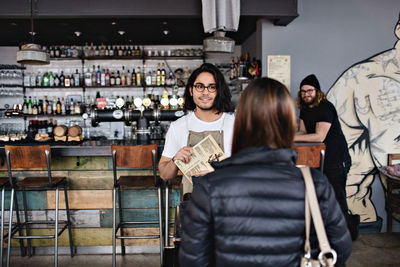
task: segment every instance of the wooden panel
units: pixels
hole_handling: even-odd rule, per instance
[[[47,209],[47,202],[46,191],[27,191],[26,194],[28,206],[28,209],[39,210],[43,210]],[[17,195],[18,204],[20,209],[22,210],[23,208],[23,201],[22,192],[17,192],[16,197]],[[9,210],[10,196],[10,192],[6,190],[5,195],[5,208]],[[1,207],[1,202],[0,205]]]
[[[79,229],[72,229],[72,234],[73,238],[74,246],[112,246],[112,228],[81,228]],[[125,233],[129,234],[140,235],[158,235],[158,228],[136,228],[134,229],[125,229]],[[127,245],[147,245],[145,246],[159,245],[159,239],[139,239],[135,240],[128,240],[124,243]],[[54,239],[43,239],[37,240],[32,240],[32,246],[54,246]],[[37,235],[42,235],[53,234],[55,230],[47,229],[32,229],[29,233]],[[69,246],[68,233],[66,229],[59,238],[59,246]],[[19,247],[19,240],[13,239],[11,243],[12,247]],[[117,240],[117,245],[119,245],[121,241]],[[111,248],[110,251],[111,254]]]
[[[112,190],[68,190],[69,205],[70,209],[107,209],[112,208]],[[55,191],[47,191],[47,204],[49,209],[55,209]],[[59,206],[61,209],[65,209],[64,193],[60,190],[59,199]]]
[[[13,146],[5,145],[5,152],[10,151],[10,160],[12,169],[17,168],[26,168],[24,169],[33,168],[47,168],[45,153],[46,150],[51,152],[49,145],[37,146]]]
[[[123,217],[124,221],[145,221],[158,222],[158,209],[124,209],[123,212]],[[100,223],[102,228],[112,227],[112,209],[108,210],[103,210],[100,215]],[[148,224],[144,225],[132,226],[132,228],[136,228],[140,227],[144,228],[155,227],[155,224]],[[119,222],[119,218],[118,211],[117,209],[117,222]]]
[[[325,145],[321,144],[322,145],[297,145],[293,148],[298,154],[298,156],[296,164],[299,165],[307,165],[312,168],[319,168],[321,164],[321,150],[325,150]]]
[[[116,151],[116,167],[136,168],[151,167],[153,164],[152,150],[155,150],[157,156],[157,144],[152,144],[150,145],[139,145],[133,146],[111,145],[111,152]]]
[[[109,157],[102,157],[98,156],[96,157],[92,157],[81,156],[79,159],[79,165],[77,167],[78,157],[52,157],[52,170],[106,170],[111,169],[111,164],[109,164]]]

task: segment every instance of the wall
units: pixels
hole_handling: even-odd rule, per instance
[[[327,92],[343,72],[354,64],[393,47],[397,39],[394,33],[394,28],[399,17],[400,6],[398,1],[394,0],[376,1],[368,0],[330,1],[306,0],[299,2],[299,17],[286,27],[278,27],[266,20],[261,22],[263,75],[267,74],[266,63],[267,55],[291,55],[291,92],[294,99],[298,90],[298,86],[301,80],[310,73],[314,73],[319,78],[323,92]],[[385,223],[386,214],[384,208],[384,193],[380,179],[375,179],[371,187],[371,199],[377,214],[384,219],[384,226],[382,230],[385,230]],[[395,224],[394,229],[399,230],[399,224]]]

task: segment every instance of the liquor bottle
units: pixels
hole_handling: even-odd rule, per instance
[[[61,102],[61,114],[64,115],[66,114],[66,108],[65,104],[64,97],[62,97]]]
[[[54,85],[55,87],[59,87],[60,85],[60,79],[58,75],[56,74],[55,73],[54,81]]]
[[[157,74],[156,70],[153,70],[150,75],[151,77],[151,85],[157,85]]]
[[[84,47],[83,50],[83,54],[85,58],[89,57],[90,51],[89,47],[87,42],[86,42]]]
[[[53,111],[52,106],[53,108],[52,101],[50,100],[48,100],[47,107],[47,114],[49,115],[53,113]]]
[[[151,86],[152,82],[151,71],[148,71],[145,77],[145,83],[147,86]]]
[[[110,75],[111,77],[109,70],[109,69],[106,70],[105,79],[105,86],[110,86]]]
[[[94,56],[98,57],[100,53],[99,54],[100,50],[99,52],[99,46],[96,45],[95,47]]]
[[[161,103],[161,108],[165,110],[168,110],[169,109],[169,105],[168,92],[167,90],[164,90],[163,93],[160,103]]]
[[[101,84],[99,85],[103,86],[106,86],[106,76],[105,69],[102,69],[101,71],[101,75],[100,80],[101,78]]]
[[[108,47],[110,46],[105,46],[104,49],[105,49],[104,56],[107,57],[109,56],[109,48]]]
[[[164,63],[162,63],[161,72],[161,80],[160,82],[161,86],[165,86],[166,84],[166,72]]]
[[[48,87],[49,85],[49,76],[48,72],[45,72],[43,76],[43,80],[42,83],[44,87]]]
[[[118,56],[118,46],[113,46],[113,51],[114,49],[113,55],[114,57]]]
[[[85,72],[85,77],[84,75],[85,79],[84,77],[85,86],[89,87],[92,86],[92,82],[91,73],[88,67]]]
[[[61,73],[61,74],[59,78],[60,80],[60,86],[63,87],[65,86],[65,77],[62,70]]]
[[[80,75],[78,71],[78,69],[76,69],[76,71],[74,75],[73,74],[74,82],[74,86],[79,87],[80,85]]]
[[[113,46],[110,45],[109,48],[109,56],[112,57],[114,56],[114,50]]]
[[[116,82],[116,78],[113,71],[111,72],[110,81],[110,86],[114,86]]]
[[[123,56],[123,51],[122,46],[118,46],[118,55],[119,57]]]
[[[122,66],[121,79],[121,84],[122,86],[126,86],[126,77],[125,68],[126,67]]]
[[[126,79],[126,84],[127,86],[131,86],[132,84],[132,75],[130,73],[129,69],[127,70]]]
[[[136,86],[137,85],[137,81],[136,80],[137,76],[135,70],[135,68],[133,68],[131,76],[131,80],[132,80],[131,84],[132,86]]]
[[[47,109],[48,103],[47,96],[44,96],[44,100],[42,106],[42,108],[43,114],[47,114]]]
[[[56,50],[55,51],[55,57],[58,58],[60,57],[61,53],[60,46],[57,46]]]
[[[36,77],[34,73],[33,72],[30,76],[30,85],[31,87],[35,87],[36,85]]]
[[[121,78],[119,70],[117,72],[116,80],[115,78],[115,83],[117,86],[121,85]]]
[[[54,58],[54,54],[55,55],[53,46],[50,46],[49,50],[49,54],[51,58]]]
[[[48,121],[47,128],[47,134],[50,136],[48,137],[53,137],[53,129],[54,129],[52,120],[51,117]]]
[[[69,75],[67,75],[64,80],[64,86],[66,87],[70,87],[71,85],[71,79]]]
[[[89,54],[90,57],[94,57],[95,56],[95,52],[93,44],[93,42],[91,42]]]
[[[65,112],[66,114],[70,114],[70,104],[68,98],[66,98],[65,105]]]
[[[96,86],[96,74],[95,65],[93,65],[93,68],[91,76],[92,82],[92,86]]]
[[[141,69],[142,68],[138,67],[138,71],[136,73],[136,85],[138,86],[142,86],[142,80]]]
[[[57,97],[53,96],[52,107],[52,114],[55,115],[57,114],[57,103],[56,98]]]
[[[32,101],[31,96],[29,96],[28,107],[28,114],[32,114],[33,110],[32,112],[33,105]]]
[[[100,86],[101,84],[101,74],[100,67],[98,64],[97,68],[96,77],[96,86]]]
[[[31,74],[26,72],[24,75],[23,84],[25,87],[29,87],[31,86],[30,83],[30,76]]]
[[[50,72],[49,75],[49,85],[50,87],[54,87],[55,78],[53,72]]]
[[[157,66],[156,77],[156,85],[159,86],[161,85],[161,71],[160,64],[159,62]]]
[[[77,101],[75,104],[74,109],[74,114],[81,114],[81,102]]]
[[[39,86],[43,86],[42,83],[42,76],[40,70],[36,76],[36,85]]]
[[[103,42],[100,47],[99,53],[99,57],[100,56],[104,57],[105,55],[105,48]]]
[[[32,115],[36,115],[38,114],[38,110],[37,101],[36,97],[34,97],[32,109]]]
[[[37,107],[37,113],[40,115],[44,114],[43,113],[43,103],[42,99],[39,99]]]
[[[23,110],[23,114],[28,114],[28,105],[27,98],[28,97],[24,96]]]
[[[61,115],[61,102],[59,97],[58,100],[56,104],[56,113],[57,115]]]
[[[70,115],[74,115],[75,113],[75,106],[72,98],[71,97],[70,104]]]
[[[74,87],[75,85],[75,81],[72,73],[70,76],[70,87]]]

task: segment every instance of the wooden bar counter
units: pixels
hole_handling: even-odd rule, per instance
[[[52,150],[52,172],[54,176],[65,176],[68,180],[68,192],[70,204],[74,243],[78,248],[78,253],[111,253],[112,235],[112,193],[113,181],[111,151],[111,144],[130,145],[139,145],[137,141],[102,140],[98,141],[90,140],[78,145],[65,145],[51,144]],[[125,221],[135,216],[136,220],[144,221],[153,220],[157,221],[158,216],[157,205],[157,190],[143,188],[139,190],[124,190],[123,195],[123,202]],[[54,218],[54,191],[40,192],[31,191],[27,193],[29,207],[32,211],[31,216],[35,219]],[[314,167],[319,167],[320,161],[319,151],[324,144],[306,143],[297,143],[294,148],[299,154],[298,164],[307,164]],[[148,240],[134,239],[128,241],[128,245],[140,247],[140,251],[154,253],[158,252],[158,240]],[[180,193],[178,189],[169,190],[169,207],[178,206],[180,199]],[[4,146],[0,146],[0,177],[7,177],[5,158]],[[147,227],[127,229],[130,231],[134,231],[138,234],[152,234],[159,230],[153,225]],[[44,170],[30,171],[20,170],[15,172],[16,175],[21,175],[25,177],[37,175],[40,173],[45,174]],[[121,171],[121,175],[143,174],[149,174],[152,170],[144,169]],[[33,246],[47,247],[51,250],[53,240],[34,240]],[[67,234],[60,237],[60,246],[68,246]],[[60,208],[64,208],[64,196],[60,193]],[[162,152],[164,141],[157,141],[159,148],[159,153]],[[6,194],[6,209],[8,209],[9,194]],[[170,220],[174,217],[174,210],[170,209]],[[35,233],[46,233],[44,229],[37,229]],[[61,210],[61,216],[65,216],[65,211]],[[18,195],[21,202],[23,195]],[[17,242],[12,244],[17,247]]]

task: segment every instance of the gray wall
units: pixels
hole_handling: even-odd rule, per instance
[[[400,7],[400,0],[353,0],[339,1],[317,0],[300,0],[299,5],[299,17],[285,27],[279,27],[266,20],[261,21],[261,55],[263,67],[263,76],[267,74],[266,63],[267,55],[291,55],[291,93],[295,99],[298,89],[298,85],[304,77],[313,72],[319,78],[323,92],[327,92],[339,76],[350,66],[382,51],[392,48],[398,39],[394,34],[394,27],[399,17]],[[385,198],[381,183],[378,177],[372,185],[372,200],[376,208],[378,215],[384,219],[382,231],[386,231],[386,213],[384,207]],[[399,223],[394,222],[393,231],[400,231]],[[254,44],[247,44],[242,47],[254,47]]]
[[[262,65],[266,66],[267,55],[291,55],[291,90],[293,95],[297,92],[298,86],[302,79],[310,73],[315,73],[320,81],[322,90],[326,92],[345,69],[357,62],[367,58],[379,52],[393,47],[397,39],[394,34],[394,27],[398,19],[400,8],[400,0],[353,0],[339,1],[317,0],[301,0],[298,5],[299,17],[285,27],[275,26],[268,21],[262,21]],[[267,73],[266,67],[263,67],[263,76]]]

